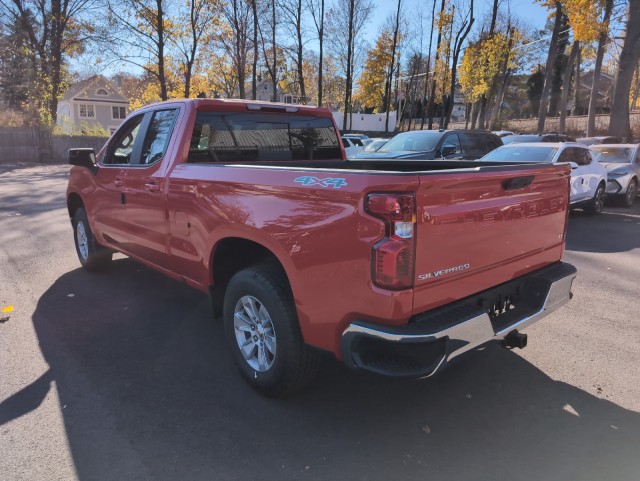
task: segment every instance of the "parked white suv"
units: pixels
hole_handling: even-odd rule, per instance
[[[362,152],[364,148],[364,143],[363,145],[362,139],[350,136],[342,136],[342,141],[346,152],[347,158],[351,158],[360,152]]]
[[[497,148],[480,159],[481,161],[494,162],[519,162],[532,163],[537,162],[560,163],[570,163],[572,168],[570,201],[573,206],[579,206],[584,208],[586,212],[593,214],[599,214],[602,210],[604,203],[607,180],[607,169],[596,160],[592,152],[587,146],[573,142],[555,143],[513,143]]]

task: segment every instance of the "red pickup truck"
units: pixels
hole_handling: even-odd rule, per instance
[[[66,196],[79,260],[88,271],[106,268],[117,250],[171,277],[211,294],[215,314],[222,314],[227,341],[242,375],[252,386],[269,395],[283,395],[304,386],[316,373],[320,351],[329,351],[348,366],[390,376],[428,377],[462,354],[494,339],[510,347],[524,347],[527,336],[519,331],[569,301],[576,268],[562,261],[567,223],[570,168],[562,165],[498,164],[457,161],[347,160],[330,111],[321,108],[243,101],[199,99],[160,103],[132,113],[97,155],[90,149],[70,149],[71,172]]]

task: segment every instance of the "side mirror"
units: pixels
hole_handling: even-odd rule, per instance
[[[88,169],[95,174],[97,170],[96,162],[95,153],[94,149],[90,148],[76,148],[74,149],[69,149],[68,154],[68,164],[77,166],[84,167]]]
[[[578,168],[580,166],[576,163],[574,162],[570,162],[568,163],[572,170],[574,170]]]
[[[448,156],[452,155],[456,153],[456,147],[452,145],[442,146],[441,153],[442,157],[444,158]]]

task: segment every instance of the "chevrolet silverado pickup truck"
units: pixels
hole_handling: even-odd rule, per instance
[[[508,347],[524,347],[527,335],[519,332],[569,301],[576,268],[562,261],[569,204],[569,165],[449,161],[404,162],[400,159],[348,162],[330,111],[320,108],[248,101],[196,99],[158,103],[132,113],[96,155],[92,149],[71,149],[67,203],[80,264],[89,271],[105,269],[116,251],[211,295],[215,317],[221,315],[226,340],[241,374],[251,386],[268,395],[283,395],[299,389],[314,377],[322,351],[330,352],[349,367],[389,376],[429,377],[458,357],[496,339]]]

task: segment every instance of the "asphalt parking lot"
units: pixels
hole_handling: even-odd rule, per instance
[[[630,209],[607,207],[603,215],[591,218],[578,211],[570,216],[566,260],[579,267],[572,303],[527,330],[530,345],[523,351],[508,351],[493,345],[428,381],[397,381],[351,372],[329,358],[315,383],[303,393],[285,400],[266,399],[252,391],[239,376],[223,343],[221,324],[213,320],[207,297],[120,256],[108,273],[95,275],[79,269],[65,206],[67,166],[42,166],[29,168],[0,168],[0,306],[13,305],[15,310],[0,327],[0,480],[383,480],[639,480],[640,471],[640,200]]]

